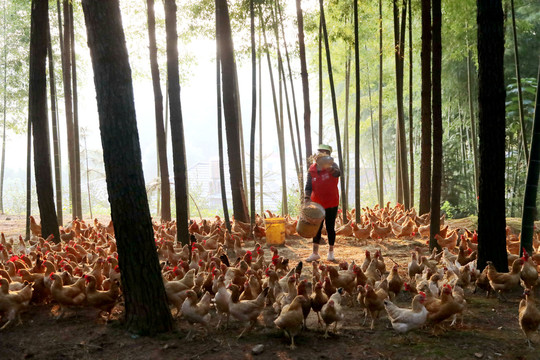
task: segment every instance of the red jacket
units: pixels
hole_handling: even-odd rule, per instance
[[[309,169],[309,173],[311,177],[312,192],[311,195],[311,201],[318,203],[326,209],[328,208],[337,207],[339,204],[339,192],[338,187],[339,177],[335,177],[327,170],[317,171],[317,164],[312,164]]]

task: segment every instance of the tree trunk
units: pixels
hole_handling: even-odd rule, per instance
[[[238,97],[236,82],[234,74],[235,64],[234,53],[228,9],[226,0],[217,0],[219,10],[218,15],[220,31],[220,44],[222,72],[223,98],[229,161],[229,169],[230,175],[234,215],[236,219],[244,222],[248,222],[249,218],[242,179],[242,169],[240,144],[238,135],[239,131],[239,120]]]
[[[408,19],[409,25],[409,144],[410,166],[410,206],[414,208],[414,194],[415,190],[414,183],[414,159],[413,136],[413,56],[412,33],[412,13],[411,0],[408,0],[409,15]]]
[[[514,49],[515,69],[517,86],[518,96],[519,110],[519,114],[521,133],[521,140],[525,158],[525,162],[528,163],[529,159],[529,154],[527,142],[526,128],[525,123],[523,107],[523,99],[521,82],[520,69],[519,55],[518,51],[517,34],[515,17],[515,13],[514,0],[510,1],[512,13],[512,24]]]
[[[525,248],[529,255],[533,253],[534,220],[537,215],[537,210],[536,203],[540,173],[540,118],[539,91],[537,86],[536,97],[531,146],[531,155],[528,163],[526,185],[523,203],[522,225],[521,234],[521,244],[520,249]],[[539,62],[539,69],[537,77],[537,84],[540,83],[540,60]],[[523,255],[521,249],[520,256]]]
[[[472,86],[471,67],[471,53],[469,49],[467,56],[467,75],[468,95],[469,111],[471,126],[471,133],[472,143],[471,143],[473,159],[474,171],[474,181],[475,199],[478,210],[478,195],[479,173],[479,169],[477,149],[478,149],[477,140],[476,125],[474,112],[473,105]]]
[[[382,113],[383,97],[383,31],[382,4],[382,0],[379,0],[379,105],[379,120],[378,124],[379,146],[379,207],[383,208],[384,204],[384,190],[383,186],[384,182],[383,167],[383,117]]]
[[[52,125],[53,147],[54,164],[55,174],[56,211],[58,220],[58,224],[63,225],[62,195],[62,180],[61,163],[60,144],[58,124],[58,116],[57,106],[56,87],[54,66],[51,40],[50,33],[50,22],[47,31],[47,45],[49,69],[49,81],[51,104],[51,121]]]
[[[3,28],[3,33],[4,47],[3,51],[4,55],[4,59],[3,88],[3,112],[2,149],[0,175],[0,214],[4,215],[3,199],[4,177],[5,164],[6,132],[6,120],[7,112],[6,108],[7,104],[7,42],[6,1],[4,1],[4,12],[3,19],[4,23]]]
[[[263,177],[263,157],[262,146],[263,142],[262,121],[262,55],[259,51],[258,77],[259,76],[258,88],[259,94],[259,131],[259,181],[260,203],[260,213],[262,217],[264,210],[264,206]],[[259,29],[259,48],[262,49],[261,31]]]
[[[436,248],[441,250],[434,236],[440,232],[440,204],[441,192],[442,170],[442,161],[443,157],[442,148],[443,133],[442,122],[441,78],[442,55],[441,34],[442,21],[441,0],[432,0],[433,22],[432,32],[433,36],[432,41],[433,48],[432,69],[433,98],[432,102],[433,124],[433,165],[431,197],[431,212],[430,235],[430,249]]]
[[[311,128],[311,115],[309,91],[309,84],[307,68],[306,56],[303,25],[303,13],[301,7],[301,0],[296,0],[297,19],[298,29],[299,54],[300,58],[302,84],[304,109],[304,128],[305,144],[306,166],[309,169],[309,158],[312,153]]]
[[[333,113],[336,136],[336,142],[338,153],[339,167],[343,172],[343,159],[339,126],[336,95],[335,91],[332,67],[329,43],[324,12],[323,0],[319,0],[320,8],[321,18],[327,63],[327,67],[330,85],[332,102]],[[348,208],[347,199],[347,194],[345,191],[345,183],[342,178],[340,181],[343,223],[346,223],[346,212]]]
[[[421,62],[421,154],[420,187],[419,214],[423,214],[429,212],[431,207],[431,136],[431,0],[421,0],[422,29]]]
[[[358,10],[358,0],[353,0],[354,34],[355,58],[355,154],[355,221],[357,223],[361,223],[360,173],[360,114],[361,110],[360,95],[361,90],[360,83],[360,68],[359,45],[359,33]],[[368,86],[369,88],[369,81]]]
[[[76,216],[81,219],[83,218],[82,209],[81,181],[80,160],[80,156],[78,112],[78,98],[77,85],[76,62],[75,42],[74,35],[73,6],[71,1],[69,5],[70,31],[70,38],[71,50],[70,54],[71,58],[72,74],[73,104],[73,125],[74,147],[75,180],[76,182],[75,188],[76,204],[77,204],[76,211]]]
[[[31,180],[32,148],[31,143],[32,145],[32,124],[29,118],[27,124],[27,148],[26,171],[26,216],[25,235],[25,239],[27,242],[30,238],[30,216],[32,215],[31,208],[31,196],[32,192],[31,189]],[[57,238],[52,241],[56,243],[60,242],[60,238]]]
[[[119,256],[123,294],[125,302],[125,324],[128,331],[138,334],[149,335],[170,331],[174,327],[161,275],[143,175],[140,146],[136,120],[131,74],[118,1],[97,2],[90,0],[83,0],[82,4],[84,12],[91,58],[93,67],[107,185]]]
[[[188,206],[189,202],[188,195],[187,172],[184,134],[182,113],[180,95],[179,71],[178,66],[178,41],[176,19],[176,7],[175,0],[165,0],[166,39],[167,45],[167,70],[168,76],[171,135],[172,143],[174,176],[177,224],[177,241],[185,245],[189,243],[189,232],[188,227],[189,217]]]
[[[150,63],[153,87],[154,95],[154,102],[156,125],[157,145],[160,176],[161,212],[161,219],[167,221],[171,221],[169,169],[168,164],[165,132],[163,114],[163,97],[160,82],[159,65],[158,67],[155,25],[155,21],[154,0],[147,0],[147,7],[148,29],[149,43]]]
[[[320,20],[319,26],[318,49],[318,68],[319,72],[318,73],[319,87],[318,91],[319,99],[319,118],[318,127],[319,133],[317,146],[323,143],[323,89],[322,70],[323,72],[322,65],[323,67],[322,60],[322,17]],[[306,155],[308,156],[312,154]]]
[[[61,48],[62,69],[64,90],[64,98],[66,118],[66,127],[67,137],[69,170],[70,174],[69,178],[72,219],[76,218],[77,214],[76,179],[75,150],[74,128],[73,119],[72,97],[71,80],[71,66],[70,59],[71,49],[70,38],[69,4],[68,0],[64,0],[63,3],[64,23],[63,36],[63,44]]]
[[[34,152],[34,165],[37,195],[41,221],[42,237],[46,238],[51,234],[59,240],[59,229],[56,215],[50,158],[49,136],[47,110],[46,77],[47,37],[48,21],[48,2],[44,0],[32,0],[31,24],[30,55],[29,113],[29,120],[32,124]]]
[[[221,35],[219,19],[219,0],[216,0],[215,4],[216,10],[216,72],[217,106],[217,115],[218,143],[219,161],[220,183],[221,194],[225,225],[229,232],[231,231],[231,225],[229,215],[227,200],[225,179],[224,166],[223,141],[222,126],[222,108],[221,85],[221,55],[220,47],[221,41],[220,37]]]
[[[253,0],[250,0],[250,22],[252,66],[252,105],[251,120],[250,143],[250,213],[251,227],[250,236],[253,236],[253,232],[255,224],[256,211],[255,200],[255,137],[256,125],[257,87],[256,54],[255,31],[254,9]]]
[[[280,122],[279,112],[277,102],[275,87],[272,68],[268,44],[266,35],[265,26],[263,19],[262,12],[260,15],[260,21],[262,25],[262,28],[269,70],[270,81],[272,90],[272,98],[273,100],[276,125],[280,157],[281,172],[282,188],[282,211],[284,214],[288,213],[288,207],[286,193],[286,172],[285,163],[284,146],[283,131],[281,131],[282,125]]]
[[[348,47],[347,54],[345,74],[345,101],[344,124],[344,138],[343,142],[344,162],[344,167],[342,170],[342,178],[341,180],[345,182],[345,191],[344,196],[348,197],[349,191],[349,129],[348,131],[349,124],[348,120],[349,110],[350,85],[351,67],[351,58],[350,54],[351,50]]]
[[[505,92],[503,66],[504,44],[504,18],[501,0],[478,0],[477,4],[479,83],[479,133],[480,167],[479,190],[478,235],[478,269],[483,270],[488,260],[493,262],[498,271],[507,273],[508,269],[506,247],[505,222],[505,184],[504,180],[505,158]]]

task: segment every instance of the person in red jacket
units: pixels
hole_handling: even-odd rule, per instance
[[[317,203],[325,208],[325,217],[324,221],[328,235],[329,250],[328,251],[327,260],[331,261],[335,261],[334,250],[334,245],[336,236],[335,229],[335,222],[338,210],[339,198],[338,184],[340,175],[340,169],[334,162],[328,163],[315,161],[309,168],[305,189],[305,202],[312,201]],[[323,223],[322,221],[317,235],[313,239],[313,253],[305,260],[308,262],[319,260],[320,256],[318,253]],[[324,156],[327,161],[333,149],[329,145],[321,144],[318,148],[318,154],[314,157],[318,159]]]

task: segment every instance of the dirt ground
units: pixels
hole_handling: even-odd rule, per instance
[[[322,338],[324,331],[317,327],[317,316],[312,312],[308,318],[308,329],[295,338],[297,348],[290,351],[288,341],[280,330],[272,326],[265,328],[260,324],[240,340],[236,338],[244,325],[232,320],[228,330],[211,330],[207,337],[199,328],[193,341],[184,341],[188,326],[185,320],[177,320],[177,330],[172,333],[159,335],[155,338],[134,336],[124,331],[119,320],[114,320],[108,323],[97,319],[97,310],[77,309],[65,318],[54,320],[55,305],[32,306],[22,316],[23,324],[0,331],[0,359],[252,359],[489,359],[540,359],[540,337],[537,333],[533,340],[536,349],[529,349],[518,324],[518,307],[521,291],[509,294],[507,303],[494,298],[486,298],[485,294],[466,289],[466,298],[468,303],[463,326],[451,327],[447,323],[444,332],[434,335],[431,328],[425,328],[403,335],[396,334],[385,314],[377,320],[374,331],[369,329],[369,321],[365,324],[360,308],[344,306],[345,320],[338,325],[337,334],[332,333],[329,339]],[[416,246],[426,246],[425,241],[418,238],[401,240],[391,239],[381,243],[372,241],[360,243],[353,238],[337,237],[336,258],[362,263],[365,250],[381,249],[386,259],[387,269],[393,264],[392,259],[400,265],[400,274],[405,275],[411,251]],[[279,250],[284,256],[289,257],[293,266],[309,255],[311,247],[310,240],[298,237],[288,240]],[[0,230],[8,236],[24,233],[24,221],[22,217],[0,216]],[[450,222],[450,227],[474,227],[470,220]],[[395,302],[401,306],[410,306],[410,298],[402,293]],[[260,343],[265,347],[261,354],[254,355],[251,350]],[[310,278],[311,266],[304,266],[303,274]],[[326,258],[326,246],[322,246],[321,257]],[[245,247],[250,248],[254,242],[247,242]],[[217,318],[213,315],[212,324],[217,324]]]

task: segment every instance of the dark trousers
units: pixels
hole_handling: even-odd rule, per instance
[[[338,206],[331,208],[325,209],[325,216],[324,223],[326,224],[326,228],[328,235],[328,243],[330,246],[334,246],[336,236],[335,229],[335,222],[338,210]],[[321,234],[323,225],[322,221],[317,234],[313,239],[313,243],[319,244],[321,239]]]

